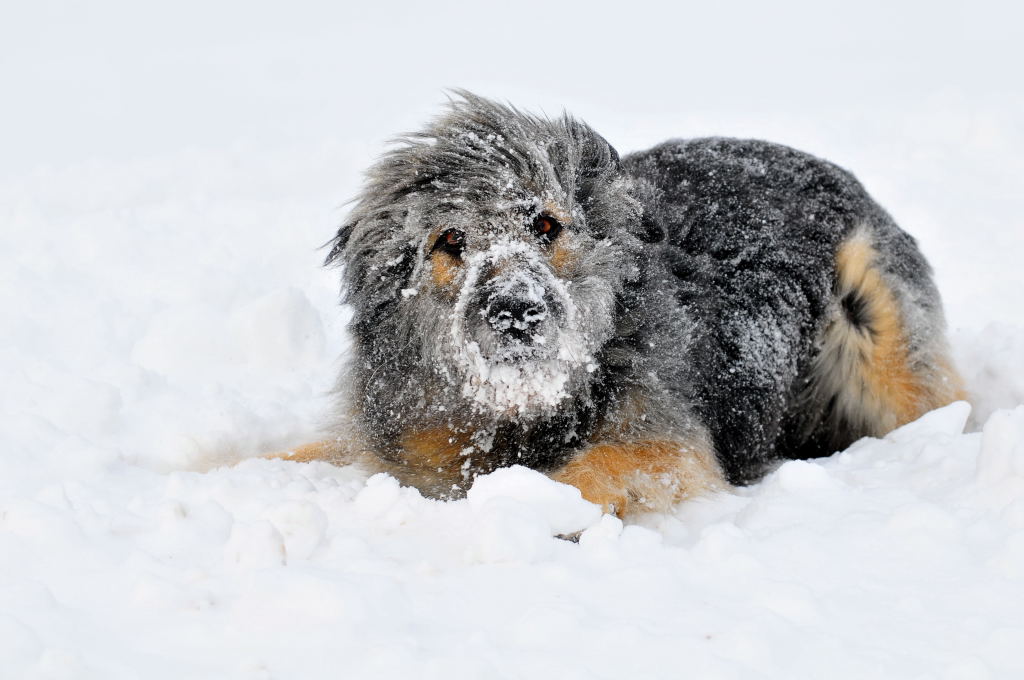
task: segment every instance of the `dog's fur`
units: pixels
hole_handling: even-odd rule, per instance
[[[656,508],[710,489],[756,480],[778,458],[828,455],[864,435],[877,436],[963,395],[947,355],[939,296],[916,244],[845,170],[806,154],[768,142],[719,138],[674,141],[622,158],[598,133],[567,115],[549,121],[463,92],[443,116],[381,158],[371,170],[356,206],[334,240],[328,263],[343,265],[344,299],[354,308],[352,358],[338,385],[347,427],[331,442],[298,452],[298,459],[330,456],[353,441],[399,479],[439,498],[461,495],[476,475],[513,464],[527,465],[580,488],[585,497],[617,513]]]

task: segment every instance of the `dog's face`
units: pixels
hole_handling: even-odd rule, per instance
[[[643,236],[639,206],[610,146],[586,126],[567,118],[549,122],[468,95],[450,114],[385,158],[371,171],[370,180],[350,223],[340,231],[333,255],[345,261],[349,300],[356,308],[357,328],[361,311],[377,320],[365,345],[376,359],[366,361],[368,371],[388,361],[414,366],[417,374],[406,378],[438,385],[419,403],[440,409],[465,409],[495,417],[525,419],[552,412],[568,396],[585,388],[597,366],[595,356],[617,330],[622,311],[616,308],[617,297],[637,272],[636,260]]]
[[[613,329],[614,295],[618,282],[608,285],[608,276],[587,282],[585,272],[595,273],[596,260],[614,250],[606,240],[600,242],[575,228],[583,216],[573,217],[572,206],[549,190],[540,196],[520,186],[520,198],[496,197],[494,202],[476,202],[466,208],[425,216],[426,236],[419,253],[423,260],[419,275],[413,282],[418,317],[433,333],[428,344],[434,369],[452,383],[477,408],[505,415],[532,415],[554,407],[594,369],[594,354]]]

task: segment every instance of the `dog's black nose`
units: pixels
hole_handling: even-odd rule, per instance
[[[493,329],[521,342],[532,342],[536,327],[546,318],[546,306],[541,302],[536,302],[516,297],[496,296],[491,298],[486,310],[486,319]]]

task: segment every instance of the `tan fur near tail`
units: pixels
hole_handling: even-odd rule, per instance
[[[962,383],[943,347],[939,351],[942,356],[913,357],[896,295],[879,267],[878,256],[866,229],[858,229],[839,249],[836,256],[837,300],[841,300],[824,335],[821,351],[812,370],[816,388],[825,394],[834,395],[837,414],[852,425],[875,436],[880,436],[919,417],[928,411],[966,397]],[[856,305],[858,319],[853,319],[842,308],[843,304]]]

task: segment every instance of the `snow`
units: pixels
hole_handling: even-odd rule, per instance
[[[468,13],[443,3],[404,10],[303,4],[303,8],[178,3],[159,10],[124,3],[54,4],[19,5],[14,20],[0,22],[0,77],[6,96],[0,127],[0,304],[4,309],[0,404],[0,676],[6,678],[613,678],[1015,678],[1024,675],[1024,326],[1020,297],[1023,250],[1024,102],[1018,71],[1020,10],[993,2],[967,9],[912,3],[823,10],[804,4],[736,9],[533,5]],[[362,170],[390,137],[433,116],[451,84],[555,114],[564,104],[626,153],[674,136],[725,134],[768,138],[816,153],[851,169],[923,247],[945,298],[955,357],[971,389],[973,405],[953,404],[878,440],[863,440],[828,460],[786,462],[758,485],[709,497],[624,524],[539,474],[513,467],[480,479],[463,501],[439,502],[360,469],[252,458],[316,438],[348,340],[334,272],[318,267]],[[588,67],[550,70],[559,57]]]
[[[482,478],[463,501],[433,502],[389,478],[326,465],[255,459],[213,471],[160,473],[120,462],[88,481],[56,481],[2,503],[4,664],[13,677],[309,677],[393,677],[416,672],[426,677],[674,676],[673,668],[701,677],[816,677],[825,667],[836,677],[1011,677],[1022,670],[1020,596],[1024,571],[1024,473],[1000,468],[1021,451],[1024,408],[994,414],[982,434],[961,434],[968,409],[962,402],[931,414],[882,440],[866,440],[824,462],[789,461],[756,487],[684,505],[672,516],[651,516],[632,526],[604,516],[574,490],[524,468],[504,469]],[[578,544],[552,537],[582,530]]]

